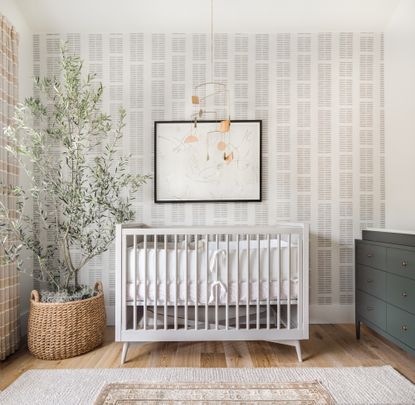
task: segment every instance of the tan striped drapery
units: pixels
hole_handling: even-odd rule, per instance
[[[18,168],[15,161],[4,149],[6,140],[2,129],[10,124],[14,109],[18,99],[18,36],[13,27],[4,16],[0,16],[0,134],[0,197],[5,205],[16,215],[16,198],[7,192],[7,185],[16,185],[18,180]],[[19,279],[18,273],[15,264],[0,264],[0,360],[4,359],[18,349],[20,337]]]

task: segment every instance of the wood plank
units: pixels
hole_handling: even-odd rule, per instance
[[[200,366],[203,368],[227,368],[226,355],[223,353],[201,353]]]
[[[252,361],[251,354],[248,347],[248,342],[243,341],[239,341],[231,342],[227,341],[223,343],[225,358],[226,356],[226,362],[228,367],[240,368],[247,367],[253,367],[253,363]]]
[[[181,342],[177,344],[177,348],[174,359],[174,367],[200,367],[202,344],[204,343],[198,342]]]

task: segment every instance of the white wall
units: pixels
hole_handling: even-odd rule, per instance
[[[385,33],[385,69],[386,115],[386,209],[386,228],[409,230],[415,230],[415,0],[402,0],[394,14]]]
[[[26,96],[31,95],[32,91],[32,33],[30,28],[15,1],[11,0],[1,0],[0,5],[0,13],[4,15],[14,26],[19,34],[19,98],[22,102]],[[29,298],[33,285],[32,278],[22,273],[21,274],[21,294],[22,332],[23,336],[26,332],[26,323],[29,305]],[[25,260],[26,266],[31,266],[30,261]]]
[[[14,0],[29,19],[34,32],[98,32],[102,33],[127,32],[169,32],[192,33],[209,31],[210,0],[54,0]],[[301,32],[347,31],[362,32],[370,32],[383,31],[386,23],[399,0],[249,0],[214,0],[215,30],[219,32],[235,33],[240,32],[248,33]]]

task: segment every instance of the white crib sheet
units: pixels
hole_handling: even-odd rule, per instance
[[[136,297],[137,302],[143,302],[145,289],[144,284],[145,277],[147,284],[147,305],[153,305],[155,298],[155,287],[157,283],[157,303],[164,306],[167,292],[167,305],[175,305],[177,292],[177,304],[183,304],[186,299],[186,285],[188,304],[194,304],[196,300],[196,278],[198,283],[197,300],[199,305],[204,305],[206,300],[211,301],[217,287],[218,303],[224,304],[228,301],[231,305],[236,303],[239,295],[239,305],[247,302],[249,285],[249,302],[254,302],[260,299],[266,301],[269,294],[271,300],[276,300],[280,294],[282,299],[294,299],[298,298],[299,281],[298,276],[298,249],[296,245],[291,245],[291,254],[286,241],[281,241],[281,259],[278,253],[278,240],[273,238],[270,242],[270,249],[269,256],[270,262],[268,267],[268,241],[261,239],[260,246],[259,268],[258,264],[258,241],[251,241],[248,254],[248,246],[246,241],[241,241],[239,248],[239,264],[237,246],[236,242],[229,242],[228,263],[226,259],[226,242],[210,242],[207,256],[204,240],[199,243],[198,250],[194,249],[194,244],[189,244],[186,257],[186,251],[182,245],[177,250],[177,270],[176,266],[176,252],[169,243],[166,251],[163,244],[157,244],[157,254],[153,245],[148,245],[146,258],[142,245],[138,245],[135,262],[138,267],[136,278],[137,282]],[[134,271],[133,262],[134,252],[133,248],[128,248],[128,254],[127,275],[128,279],[127,288],[127,301],[132,301],[134,296]],[[223,285],[212,288],[214,281],[220,281]],[[145,261],[147,261],[147,271],[145,276]],[[260,283],[258,288],[258,269]],[[279,264],[281,260],[281,271],[279,271]],[[196,276],[196,262],[198,271]],[[280,288],[278,280],[281,280]],[[270,282],[268,287],[268,278]]]

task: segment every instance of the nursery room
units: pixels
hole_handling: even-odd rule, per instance
[[[0,0],[0,404],[415,404],[415,100],[415,0]]]

